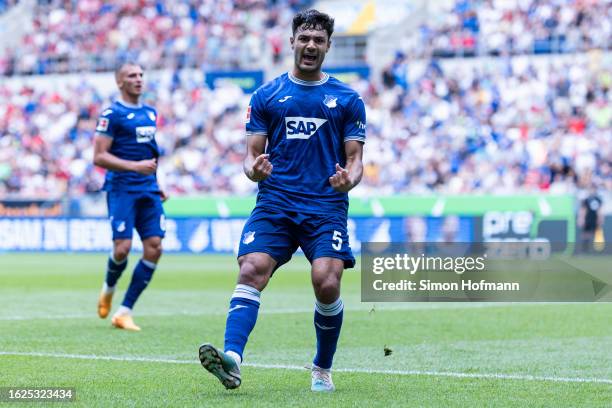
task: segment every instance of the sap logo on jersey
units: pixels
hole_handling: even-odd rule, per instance
[[[328,120],[317,118],[293,117],[285,117],[287,139],[308,139]]]
[[[135,128],[138,143],[146,143],[150,141],[154,138],[156,130],[156,126],[141,126]]]

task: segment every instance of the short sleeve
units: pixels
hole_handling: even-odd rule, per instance
[[[344,125],[344,141],[355,140],[364,143],[366,138],[366,119],[365,106],[362,98],[355,94],[347,108],[346,119]]]
[[[112,129],[112,113],[113,113],[112,109],[106,109],[102,113],[98,119],[96,127],[96,133],[106,136],[110,137],[114,137]]]
[[[265,111],[265,102],[260,92],[256,91],[252,96],[247,110],[246,119],[246,132],[247,136],[256,135],[267,135],[268,129]]]

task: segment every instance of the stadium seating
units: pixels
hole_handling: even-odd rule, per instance
[[[21,39],[21,43],[0,53],[0,75],[60,73],[82,71],[94,72],[112,70],[118,61],[128,59],[140,62],[148,68],[185,67],[214,67],[229,68],[261,66],[271,60],[278,51],[278,30],[266,30],[270,27],[281,27],[287,33],[295,7],[304,7],[307,2],[299,0],[266,2],[261,0],[228,1],[210,0],[195,2],[186,0],[176,1],[155,1],[151,0],[136,2],[94,0],[74,2],[55,1],[39,1],[34,11],[32,30]]]
[[[200,5],[188,0],[127,2],[90,0],[78,2],[39,1],[34,11],[31,31],[21,39],[20,44],[0,52],[0,75],[39,74],[58,72],[105,71],[113,68],[117,60],[130,59],[143,63],[147,68],[194,67],[240,68],[249,69],[268,66],[272,63],[279,63],[289,51],[283,44],[290,26],[293,11],[310,4],[309,0],[272,1],[254,0],[231,1],[207,0]],[[413,58],[536,53],[562,53],[612,48],[612,4],[609,0],[589,1],[566,0],[554,1],[501,1],[457,0],[437,4],[417,30],[397,44],[404,44],[402,51]],[[10,1],[0,3],[0,10],[11,5]]]
[[[612,33],[612,2],[607,0],[581,1],[576,0],[542,1],[497,0],[491,1],[467,0],[456,0],[447,7],[439,6],[436,10],[414,35],[413,41],[405,41],[412,48],[403,50],[413,56],[423,57],[431,55],[441,57],[489,55],[565,53],[595,49],[612,49],[611,37]]]
[[[609,55],[584,54],[567,59],[546,57],[536,60],[521,58],[488,60],[472,59],[472,65],[454,60],[437,63],[412,63],[408,71],[390,69],[384,81],[376,78],[353,83],[367,101],[368,131],[364,179],[354,194],[417,192],[572,192],[577,186],[593,182],[612,190],[611,150],[612,104],[610,98],[612,60]],[[0,194],[12,196],[50,196],[77,195],[98,190],[103,174],[91,165],[93,132],[97,115],[110,98],[86,78],[80,85],[40,88],[4,86],[0,88],[0,98],[8,103],[0,105]],[[243,119],[249,96],[231,84],[211,91],[198,80],[152,81],[145,99],[156,106],[160,115],[157,138],[165,153],[159,169],[171,194],[216,193],[252,194],[256,187],[242,176],[241,163],[244,147]],[[405,78],[400,72],[411,72]]]
[[[368,79],[352,83],[367,103],[368,131],[364,178],[354,195],[432,192],[454,193],[571,192],[592,182],[612,192],[612,143],[609,136],[612,129],[612,53],[601,51],[537,56],[533,53],[610,47],[611,42],[612,1],[502,2],[473,2],[460,0],[416,33],[422,41],[400,41],[415,47],[397,50],[395,60]],[[159,109],[158,140],[164,151],[159,173],[171,194],[217,193],[252,194],[256,187],[242,176],[243,119],[249,96],[230,84],[213,90],[206,87],[200,73],[211,65],[252,68],[272,58],[281,66],[283,32],[287,32],[292,10],[306,4],[301,1],[206,1],[197,8],[189,2],[142,1],[138,8],[131,2],[105,2],[94,0],[81,2],[39,1],[35,11],[35,31],[23,38],[23,45],[0,57],[0,75],[85,71],[71,81],[43,76],[33,86],[17,77],[0,85],[0,195],[11,197],[50,197],[77,196],[98,190],[104,177],[101,170],[91,165],[93,128],[100,110],[109,103],[114,85],[112,74],[94,74],[110,68],[119,57],[146,61],[145,68],[162,67],[169,81],[150,80],[146,100]],[[463,55],[469,47],[477,57],[468,59],[430,59],[429,55]],[[562,49],[529,33],[544,33],[547,39],[564,37]],[[173,75],[185,66],[193,66],[200,76]],[[495,54],[532,53],[528,56],[495,56]],[[273,51],[265,44],[270,39]]]

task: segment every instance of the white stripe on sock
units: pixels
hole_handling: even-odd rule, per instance
[[[315,302],[315,310],[320,314],[324,316],[333,316],[339,314],[343,309],[343,303],[340,297],[336,301],[330,304],[325,304],[318,301]]]
[[[111,261],[113,263],[118,266],[123,264],[127,262],[127,257],[122,261],[120,262],[115,259],[114,256],[113,252],[111,252],[109,258]]]
[[[154,263],[150,261],[143,259],[141,259],[142,263],[146,266],[154,270],[155,269],[156,269],[157,264]]]
[[[117,285],[110,287],[105,281],[103,284],[103,289],[102,287],[103,292],[108,294],[110,293],[114,293],[116,286]]]
[[[232,299],[235,298],[242,298],[251,300],[260,303],[260,291],[255,288],[248,285],[238,284],[235,289],[232,295]]]
[[[240,290],[245,291],[257,296],[260,296],[261,292],[255,288],[251,286],[243,284],[237,284],[235,290]]]
[[[116,315],[131,315],[133,310],[125,306],[121,305],[115,314]]]

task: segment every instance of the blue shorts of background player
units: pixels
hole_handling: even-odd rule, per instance
[[[106,318],[111,308],[112,298],[118,281],[127,265],[127,256],[131,248],[132,243],[133,229],[136,229],[143,243],[143,255],[134,268],[131,281],[120,307],[112,318],[112,324],[118,328],[135,331],[141,330],[133,321],[131,316],[134,305],[151,280],[161,253],[161,241],[165,234],[165,217],[162,205],[162,196],[159,192],[151,191],[107,191],[107,198],[108,211],[111,223],[114,250],[108,260],[106,278],[98,302],[98,315],[102,318]],[[115,254],[120,254],[121,260],[117,259]]]
[[[163,238],[165,235],[165,218],[160,195],[156,192],[109,191],[107,194],[108,213],[111,221],[113,240],[120,239],[131,239],[135,227],[142,241],[154,235]]]
[[[328,257],[344,260],[344,268],[352,268],[355,264],[355,259],[350,249],[347,228],[347,216],[342,214],[305,214],[292,211],[281,210],[264,206],[256,206],[244,227],[239,247],[238,257],[255,252],[267,253],[277,262],[276,269],[289,261],[297,248],[301,247],[305,255],[310,262],[317,258]]]

